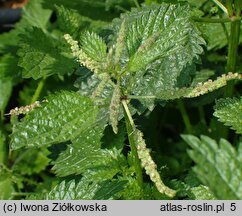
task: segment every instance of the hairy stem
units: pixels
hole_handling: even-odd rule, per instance
[[[234,21],[231,23],[231,27],[229,39],[229,47],[228,54],[227,67],[227,71],[230,72],[235,72],[236,68],[236,64],[237,52],[239,43],[240,29],[240,21]]]
[[[130,112],[126,101],[124,100],[122,100],[122,104],[124,109],[126,126],[127,131],[128,135],[129,142],[130,144],[131,152],[133,155],[135,161],[134,162],[135,170],[139,186],[140,186],[141,191],[143,191],[143,182],[142,169],[136,146],[135,141],[135,132],[136,128],[132,116]]]
[[[236,70],[236,62],[238,53],[238,49],[240,32],[240,21],[234,21],[231,23],[231,27],[229,39],[228,55],[227,64],[227,72],[235,72]],[[230,82],[227,87],[225,91],[225,96],[228,97],[232,96],[234,84],[234,82]]]
[[[181,113],[185,126],[189,134],[192,134],[193,131],[192,126],[190,121],[189,116],[185,108],[184,103],[182,100],[178,100],[178,107]]]
[[[38,98],[39,98],[44,86],[46,78],[42,78],[38,84],[38,85],[33,96],[31,100],[31,104],[38,100]]]

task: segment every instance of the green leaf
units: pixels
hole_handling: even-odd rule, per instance
[[[79,77],[76,81],[75,83],[75,87],[79,89],[80,94],[86,96],[90,96],[95,94],[97,95],[101,98],[108,99],[106,98],[111,98],[112,96],[113,87],[108,83],[104,83],[104,86],[102,86],[102,92],[100,92],[96,91],[101,88],[99,88],[102,82],[102,81],[98,75],[97,74],[93,74],[91,71],[86,68],[82,67],[78,73]],[[98,95],[97,93],[98,93],[100,94]]]
[[[99,32],[103,29],[101,28],[107,25],[107,23],[103,21],[101,21],[93,20],[87,17],[81,15],[77,10],[65,8],[65,7],[61,5],[62,6],[56,6],[57,16],[57,21],[58,27],[62,32],[66,34],[67,33],[73,36],[73,38],[78,39],[81,33],[81,31],[86,30],[92,30],[96,32]]]
[[[23,9],[23,15],[22,19],[18,25],[21,25],[21,27],[29,28],[30,26],[42,28],[40,29],[46,29],[48,23],[52,12],[50,11],[52,10],[44,9],[42,6],[43,0],[32,0],[28,2],[28,3]]]
[[[11,95],[13,86],[18,80],[19,71],[19,67],[17,67],[17,59],[13,56],[9,54],[6,54],[0,58],[0,112],[4,113],[4,111],[7,105]]]
[[[13,199],[13,197],[12,193],[14,192],[14,188],[13,186],[10,178],[5,178],[7,179],[3,180],[1,178],[0,183],[0,199],[3,200],[8,200]]]
[[[41,29],[37,28],[32,28],[34,29],[29,30],[27,35],[25,34],[21,35],[21,47],[18,51],[19,58],[19,64],[23,69],[23,77],[28,78],[33,77],[31,78],[37,79],[48,76],[54,74],[58,74],[62,75],[68,73],[73,72],[75,65],[73,59],[63,54],[61,50],[58,46],[61,46],[60,41],[55,40],[44,33]]]
[[[51,95],[47,98],[47,102],[42,103],[41,107],[35,109],[31,112],[25,117],[14,127],[13,132],[11,136],[11,148],[16,149],[20,148],[24,146],[28,147],[32,146],[37,147],[45,146],[74,139],[89,128],[93,126],[96,122],[97,112],[98,114],[98,109],[89,98],[82,96],[75,92],[62,91],[58,93]]]
[[[211,192],[209,188],[201,184],[200,184],[197,186],[192,186],[182,181],[176,180],[174,182],[174,179],[171,183],[172,187],[176,189],[177,191],[177,198],[180,199],[199,200],[214,200],[216,199],[212,193]]]
[[[229,126],[237,132],[237,133],[242,134],[242,97],[238,98],[231,98],[221,99],[217,101],[216,100],[216,104],[214,108],[215,109],[214,116],[215,116],[222,122],[227,126]]]
[[[20,153],[21,160],[19,160],[15,163],[13,164],[12,169],[14,172],[19,173],[22,175],[27,175],[31,176],[31,175],[39,173],[44,170],[47,169],[45,168],[49,165],[50,159],[46,156],[48,156],[49,152],[46,148],[43,148],[39,149],[34,149],[22,150],[24,151]]]
[[[9,32],[4,33],[0,35],[0,52],[5,51],[9,52],[10,51],[14,54],[16,53],[16,49],[18,46],[19,38],[19,34],[25,33],[25,30],[30,28],[33,27],[37,27],[43,30],[48,26],[50,17],[52,12],[50,11],[52,10],[44,9],[42,5],[43,0],[30,0],[23,9],[22,12],[22,16],[21,20],[17,23],[15,24],[14,29]]]
[[[56,185],[49,193],[42,194],[38,194],[34,196],[30,196],[29,199],[35,199],[56,200],[86,200],[101,199],[99,200],[108,199],[113,199],[118,192],[122,190],[123,190],[124,186],[126,183],[126,181],[122,181],[116,180],[110,182],[106,181],[101,183],[91,182],[90,181],[86,179],[82,179],[81,181],[70,180],[70,181],[65,180]]]
[[[220,139],[219,144],[216,141],[206,136],[201,135],[200,139],[192,135],[182,135],[182,138],[190,145],[192,149],[188,151],[189,155],[196,163],[194,170],[198,177],[202,182],[204,184],[210,188],[210,189],[218,199],[242,199],[242,185],[240,184],[242,176],[242,169],[241,152],[238,153],[231,145],[229,142],[224,139]]]
[[[214,200],[216,199],[211,192],[208,187],[207,187],[203,185],[199,185],[199,186],[191,188],[189,192],[188,193],[189,199],[198,200]]]
[[[66,151],[63,152],[54,163],[53,169],[58,176],[65,176],[73,174],[85,174],[88,170],[89,179],[95,175],[96,182],[100,175],[105,179],[112,179],[114,175],[120,172],[120,167],[124,159],[117,150],[113,149],[114,150],[101,149],[101,139],[103,135],[103,131],[105,126],[100,126],[96,128],[91,128],[81,133],[77,139],[73,141],[73,144],[69,145]],[[101,175],[103,170],[106,174],[106,176]]]
[[[200,32],[190,18],[191,14],[191,8],[187,5],[174,5],[162,3],[158,6],[142,7],[142,10],[134,10],[121,16],[121,19],[114,22],[114,26],[115,32],[119,32],[117,28],[121,28],[121,23],[125,22],[127,33],[125,38],[126,50],[122,52],[121,60],[123,69],[127,75],[124,78],[124,86],[131,95],[161,95],[164,90],[170,91],[175,88],[180,87],[180,83],[186,84],[190,82],[190,75],[194,72],[195,68],[193,65],[203,51],[201,45],[205,44]],[[153,100],[149,102],[140,101],[152,110]]]
[[[129,182],[126,185],[125,189],[120,193],[122,201],[123,200],[137,200],[143,198],[142,195],[143,197],[142,191],[141,193],[140,187],[138,183],[137,179],[130,176],[129,176],[122,178],[127,181]]]
[[[80,40],[81,46],[79,49],[78,42],[73,39],[69,34],[65,34],[64,37],[67,42],[71,47],[72,52],[73,56],[77,58],[78,62],[83,66],[84,66],[91,71],[95,72],[96,73],[100,73],[107,72],[106,69],[106,64],[107,56],[106,52],[107,48],[105,43],[102,39],[101,37],[94,33],[84,32],[81,36]]]
[[[177,190],[177,198],[179,199],[183,199],[202,200],[214,200],[216,199],[209,188],[206,186],[202,185],[200,181],[198,179],[195,173],[191,171],[189,171],[189,172],[183,181],[175,179],[170,182],[173,187]]]
[[[192,81],[191,86],[195,86],[199,84],[200,83],[207,81],[208,79],[214,75],[215,75],[215,71],[208,69],[203,69],[200,71],[196,72],[196,73]]]
[[[198,55],[202,53],[202,47],[199,45],[204,44],[204,42],[194,24],[189,19],[189,13],[191,9],[187,6],[175,5],[161,4],[161,6],[146,7],[142,8],[142,11],[134,11],[129,14],[122,17],[128,23],[126,40],[127,50],[130,58],[129,65],[130,71],[137,71],[145,67],[149,64],[155,61],[160,60],[171,55],[177,61],[176,56],[179,57],[179,63],[181,64],[181,68],[186,66],[187,63],[191,63],[194,57],[198,57]]]
[[[88,22],[84,23],[81,22],[81,17],[78,13],[77,11],[68,9],[62,6],[62,5],[60,6],[56,6],[57,12],[58,25],[62,32],[71,34],[72,35],[78,33],[79,33],[80,27],[80,23],[82,27],[85,23],[86,25],[90,24]]]
[[[13,199],[13,194],[15,190],[14,187],[12,180],[13,180],[12,171],[7,168],[4,164],[3,165],[1,160],[0,169],[0,199],[2,200],[6,199],[7,200]],[[0,145],[2,144],[0,139]],[[1,135],[1,130],[0,132],[0,137]],[[0,138],[1,140],[1,136]]]
[[[4,111],[10,98],[12,91],[12,83],[11,79],[1,79],[0,77],[0,93],[1,91],[0,98],[0,112],[4,113]],[[4,91],[4,95],[3,93]]]
[[[77,10],[80,14],[86,17],[88,17],[94,20],[111,21],[114,17],[118,16],[118,13],[114,11],[107,11],[106,9],[106,5],[105,1],[107,0],[95,0],[91,1],[83,0],[74,0],[70,1],[66,0],[54,0],[48,1],[50,0],[44,0],[44,7],[52,9],[57,5],[59,6],[62,5],[66,8],[71,9]]]
[[[95,200],[103,200],[114,199],[116,194],[121,191],[123,191],[125,184],[126,186],[127,181],[114,180],[112,181],[103,183],[101,188],[96,192],[93,198]]]
[[[80,40],[81,48],[85,53],[88,57],[95,61],[99,62],[101,64],[105,62],[107,57],[107,47],[103,39],[96,34],[94,33],[86,32],[82,34]]]
[[[124,124],[120,124],[118,130],[119,131],[118,134],[114,134],[112,129],[111,127],[107,127],[105,131],[104,137],[102,139],[103,142],[102,147],[105,148],[110,149],[115,148],[119,150],[122,150],[124,146],[127,134],[126,129]]]
[[[5,163],[5,161],[7,157],[7,149],[6,142],[6,138],[2,131],[0,129],[0,166]]]
[[[228,40],[225,31],[226,31],[228,35],[229,29],[230,31],[229,25],[226,24],[224,29],[221,23],[204,23],[199,27],[201,27],[201,31],[203,32],[208,43],[207,48],[209,50],[215,49],[214,50],[223,48],[224,47],[228,44]],[[219,19],[219,17],[215,17],[214,19]]]

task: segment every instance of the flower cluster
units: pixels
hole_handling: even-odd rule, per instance
[[[13,109],[10,110],[9,114],[6,115],[12,115],[10,116],[15,115],[26,114],[32,110],[37,107],[40,107],[41,104],[40,101],[37,101],[32,104],[25,106],[17,107]],[[44,102],[48,101],[46,100],[42,101]]]
[[[114,89],[113,94],[109,108],[110,116],[110,122],[112,126],[114,133],[117,134],[118,132],[118,121],[119,113],[120,101],[121,93],[118,85],[116,85]]]
[[[78,45],[78,42],[73,39],[69,34],[65,34],[64,37],[64,38],[67,42],[67,43],[71,45],[71,48],[73,56],[77,58],[78,62],[83,66],[84,66],[95,73],[99,73],[101,69],[100,67],[100,63],[95,61],[89,57],[88,56]]]
[[[213,81],[210,79],[207,81],[203,83],[198,83],[198,85],[190,92],[186,95],[184,96],[189,98],[192,97],[196,97],[213,91],[226,85],[228,81],[236,79],[242,79],[242,75],[241,74],[229,72],[228,74],[224,74],[220,77]]]
[[[170,197],[174,197],[175,195],[175,191],[171,189],[164,185],[157,170],[157,167],[150,154],[150,150],[146,148],[146,146],[145,141],[144,141],[142,132],[137,129],[136,130],[136,139],[138,156],[141,161],[141,164],[142,166],[145,170],[147,175],[149,175],[151,180],[156,186],[158,191],[163,194],[163,193]]]

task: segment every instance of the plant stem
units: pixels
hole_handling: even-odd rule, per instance
[[[227,71],[230,72],[235,72],[236,70],[236,64],[237,52],[239,43],[240,29],[240,21],[233,21],[231,24],[231,31],[230,29],[229,43],[228,57],[227,66]]]
[[[183,120],[186,128],[189,134],[192,134],[193,132],[192,126],[187,112],[185,108],[184,103],[182,100],[178,100],[178,107],[182,115]]]
[[[227,14],[231,17],[233,14],[233,8],[232,3],[233,5],[232,1],[234,0],[226,0],[226,2]]]
[[[201,22],[212,23],[222,23],[231,22],[233,21],[229,18],[218,18],[220,19],[216,18],[217,19],[211,18],[201,18],[193,17],[192,19],[197,22]],[[239,19],[237,18],[236,18],[237,20]]]
[[[138,183],[142,193],[143,193],[143,182],[142,169],[136,146],[135,141],[135,133],[136,127],[131,114],[128,107],[127,102],[124,100],[122,100],[122,104],[124,108],[126,127],[128,135],[129,142],[130,144],[131,152],[134,158],[134,162],[135,170],[137,178]]]
[[[229,39],[228,57],[227,62],[227,72],[236,72],[236,64],[237,54],[239,42],[240,30],[240,21],[236,21],[238,20],[231,22],[231,27]],[[235,83],[231,82],[227,85],[227,87],[225,91],[225,96],[228,97],[232,96],[234,84]]]
[[[38,98],[39,98],[44,86],[46,78],[44,78],[46,77],[42,78],[38,84],[38,85],[33,96],[31,100],[31,104],[38,100]]]

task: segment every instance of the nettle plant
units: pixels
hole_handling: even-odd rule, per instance
[[[206,43],[200,30],[193,19],[194,13],[193,9],[187,4],[173,4],[163,3],[159,5],[145,5],[122,14],[119,18],[114,19],[111,26],[111,32],[108,37],[103,38],[96,33],[89,31],[82,32],[79,41],[72,34],[64,34],[66,54],[71,52],[74,58],[79,64],[80,76],[76,82],[79,90],[75,91],[63,90],[49,95],[41,102],[36,102],[31,105],[14,109],[10,112],[12,125],[11,146],[12,153],[24,147],[29,151],[35,150],[44,151],[64,143],[66,147],[51,161],[53,173],[59,178],[54,186],[47,191],[43,190],[28,197],[30,199],[174,199],[182,197],[181,193],[196,194],[195,190],[203,194],[198,198],[213,199],[242,199],[242,189],[240,182],[242,177],[241,146],[237,152],[227,140],[221,139],[218,145],[215,140],[206,136],[196,137],[192,135],[181,135],[190,146],[189,155],[196,163],[194,170],[203,184],[199,184],[192,188],[179,181],[167,179],[163,177],[153,158],[153,154],[146,144],[145,136],[136,122],[137,116],[144,114],[147,110],[152,111],[158,105],[166,106],[173,100],[179,100],[180,107],[184,106],[181,101],[186,98],[194,98],[216,90],[226,85],[228,81],[242,79],[241,74],[229,72],[214,79],[204,79],[198,75],[194,77],[194,72],[202,54]],[[241,99],[229,98],[218,100],[215,107],[215,116],[242,135],[241,118]],[[26,116],[18,120],[20,113]],[[213,173],[213,177],[206,173]],[[215,185],[224,185],[222,188]]]

